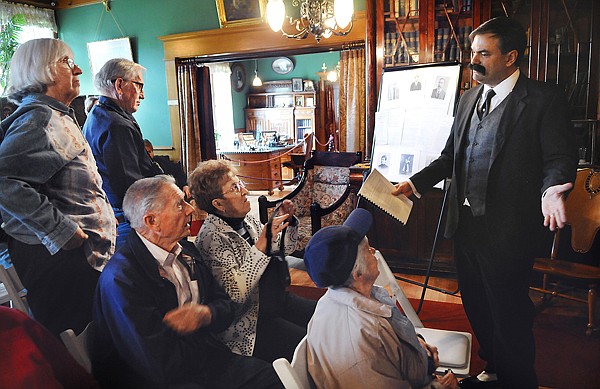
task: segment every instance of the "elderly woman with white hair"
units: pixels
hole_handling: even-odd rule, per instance
[[[153,161],[146,151],[141,130],[133,116],[144,97],[144,85],[143,72],[145,68],[135,62],[121,58],[108,60],[96,75],[94,80],[95,86],[101,95],[96,106],[90,111],[83,128],[84,134],[90,145],[103,181],[103,186],[118,221],[117,249],[123,245],[131,229],[122,209],[123,198],[130,185],[141,178],[154,176],[163,172],[159,165]]]
[[[74,63],[72,50],[62,41],[55,39],[35,39],[22,44],[12,57],[8,91],[9,98],[19,105],[18,109],[0,124],[0,214],[3,229],[8,235],[8,246],[11,259],[24,285],[28,290],[28,301],[35,318],[56,335],[69,327],[80,333],[91,320],[92,300],[100,272],[114,251],[116,222],[105,193],[101,188],[102,180],[97,170],[94,158],[69,105],[79,93],[79,76],[83,71]]]

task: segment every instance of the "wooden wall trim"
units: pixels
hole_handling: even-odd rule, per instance
[[[358,41],[364,42],[366,31],[366,11],[356,11],[354,19],[354,27],[348,35],[343,37],[333,36],[318,43],[312,35],[302,40],[297,40],[284,37],[278,33],[273,32],[267,24],[234,27],[185,33],[175,34],[158,37],[163,42],[164,52],[164,57],[166,61],[180,58],[222,56],[232,54],[260,56],[261,53],[278,53],[283,51],[319,49],[320,45],[326,48]]]
[[[93,4],[102,3],[102,0],[58,0],[55,8],[58,9],[66,9],[81,6]]]

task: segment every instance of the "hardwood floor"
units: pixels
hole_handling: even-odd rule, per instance
[[[587,318],[587,308],[585,304],[557,298],[552,300],[545,309],[545,312],[565,316]],[[265,194],[271,199],[282,198],[293,190],[296,186],[285,186],[283,191],[275,190],[274,196],[268,196],[266,191],[254,191],[250,193],[249,198],[251,205],[251,212],[258,218],[258,196]],[[428,288],[425,295],[426,300],[461,304],[460,293],[453,295],[442,293]],[[429,284],[431,286],[443,289],[453,291],[457,289],[457,280],[450,278],[430,277]],[[420,299],[422,292],[422,286],[416,285],[403,281],[398,281],[401,287],[408,298]],[[291,273],[292,277],[293,285],[314,286],[307,273],[305,272],[292,269]],[[397,276],[422,283],[425,277],[420,275],[412,275],[396,273]],[[534,303],[538,304],[541,299],[541,294],[533,291],[529,293]],[[596,312],[600,312],[600,299],[598,299],[596,306]]]

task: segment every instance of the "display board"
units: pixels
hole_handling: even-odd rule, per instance
[[[383,70],[378,108],[376,114],[371,169],[377,169],[391,182],[404,181],[438,157],[448,138],[454,118],[455,105],[459,90],[461,69],[461,64],[434,64]]]

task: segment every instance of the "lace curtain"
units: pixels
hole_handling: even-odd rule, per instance
[[[229,63],[216,63],[204,65],[210,69],[211,89],[212,93],[213,115],[215,133],[217,136],[217,149],[226,149],[232,147],[235,136],[234,128],[232,96],[230,79],[231,71]]]
[[[26,20],[26,24],[32,26],[49,29],[53,31],[53,33],[57,33],[57,29],[54,12],[53,10],[40,8],[23,4],[19,4],[2,1],[0,0],[0,25],[4,25],[16,14],[23,14]]]

